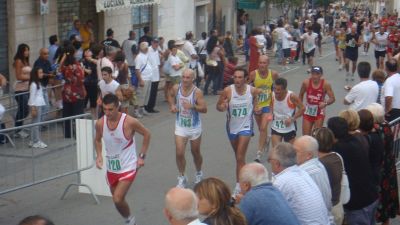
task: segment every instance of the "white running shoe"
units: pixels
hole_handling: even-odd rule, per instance
[[[341,63],[339,66],[339,70],[340,72],[343,68],[343,65]]]
[[[253,160],[256,162],[261,163],[261,157],[263,153],[262,151],[258,150],[256,154],[256,158]]]
[[[46,148],[47,148],[47,145],[41,141],[39,141],[35,143],[31,146],[34,148],[43,148],[41,149]]]
[[[28,146],[31,147],[34,145],[33,141],[29,141]]]
[[[125,224],[128,225],[137,225],[135,219],[135,217],[134,216],[130,216],[129,219],[126,220]]]
[[[197,172],[196,171],[195,180],[195,184],[199,183],[203,178],[203,172],[201,171]]]
[[[187,180],[186,176],[178,176],[178,182],[176,186],[176,187],[181,188],[186,188],[187,184]]]

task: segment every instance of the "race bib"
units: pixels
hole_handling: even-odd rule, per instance
[[[307,104],[306,109],[304,114],[306,115],[313,116],[313,117],[317,116],[318,109],[318,105],[311,105]]]
[[[259,104],[260,102],[264,102],[267,101],[267,100],[269,96],[267,92],[268,91],[265,91],[261,93],[258,95],[258,100]]]
[[[272,127],[276,129],[285,129],[286,127],[284,120],[274,120],[272,124]]]
[[[108,171],[113,172],[117,172],[121,170],[121,163],[119,157],[119,155],[115,155],[117,156],[107,156],[107,165]]]
[[[312,48],[313,47],[313,43],[309,42],[307,46],[307,48],[308,50]]]
[[[186,117],[180,116],[180,120],[179,123],[181,127],[190,128],[192,127],[192,121],[191,117]]]
[[[232,116],[235,117],[243,117],[247,116],[248,112],[247,107],[240,107],[238,108],[233,108],[232,111]]]

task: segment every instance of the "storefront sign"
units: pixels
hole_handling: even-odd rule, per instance
[[[49,13],[49,0],[40,0],[40,15],[50,14]]]
[[[154,4],[159,4],[161,0],[96,0],[96,8],[97,12],[104,11],[113,10],[118,9],[135,7]]]

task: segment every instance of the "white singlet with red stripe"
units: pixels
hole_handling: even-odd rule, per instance
[[[108,171],[114,173],[123,173],[129,171],[136,170],[137,159],[136,154],[135,138],[134,135],[131,139],[127,139],[124,133],[123,126],[127,115],[124,113],[122,113],[120,118],[116,129],[112,130],[108,127],[107,118],[104,114],[103,121],[103,138],[105,146],[106,154],[106,163]]]

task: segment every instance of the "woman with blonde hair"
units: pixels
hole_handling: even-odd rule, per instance
[[[203,180],[194,186],[194,191],[197,195],[199,199],[198,210],[200,215],[206,218],[202,222],[208,225],[245,225],[247,224],[244,216],[236,206],[235,208],[234,201],[231,196],[231,192],[228,186],[222,181],[217,178],[212,177]]]

